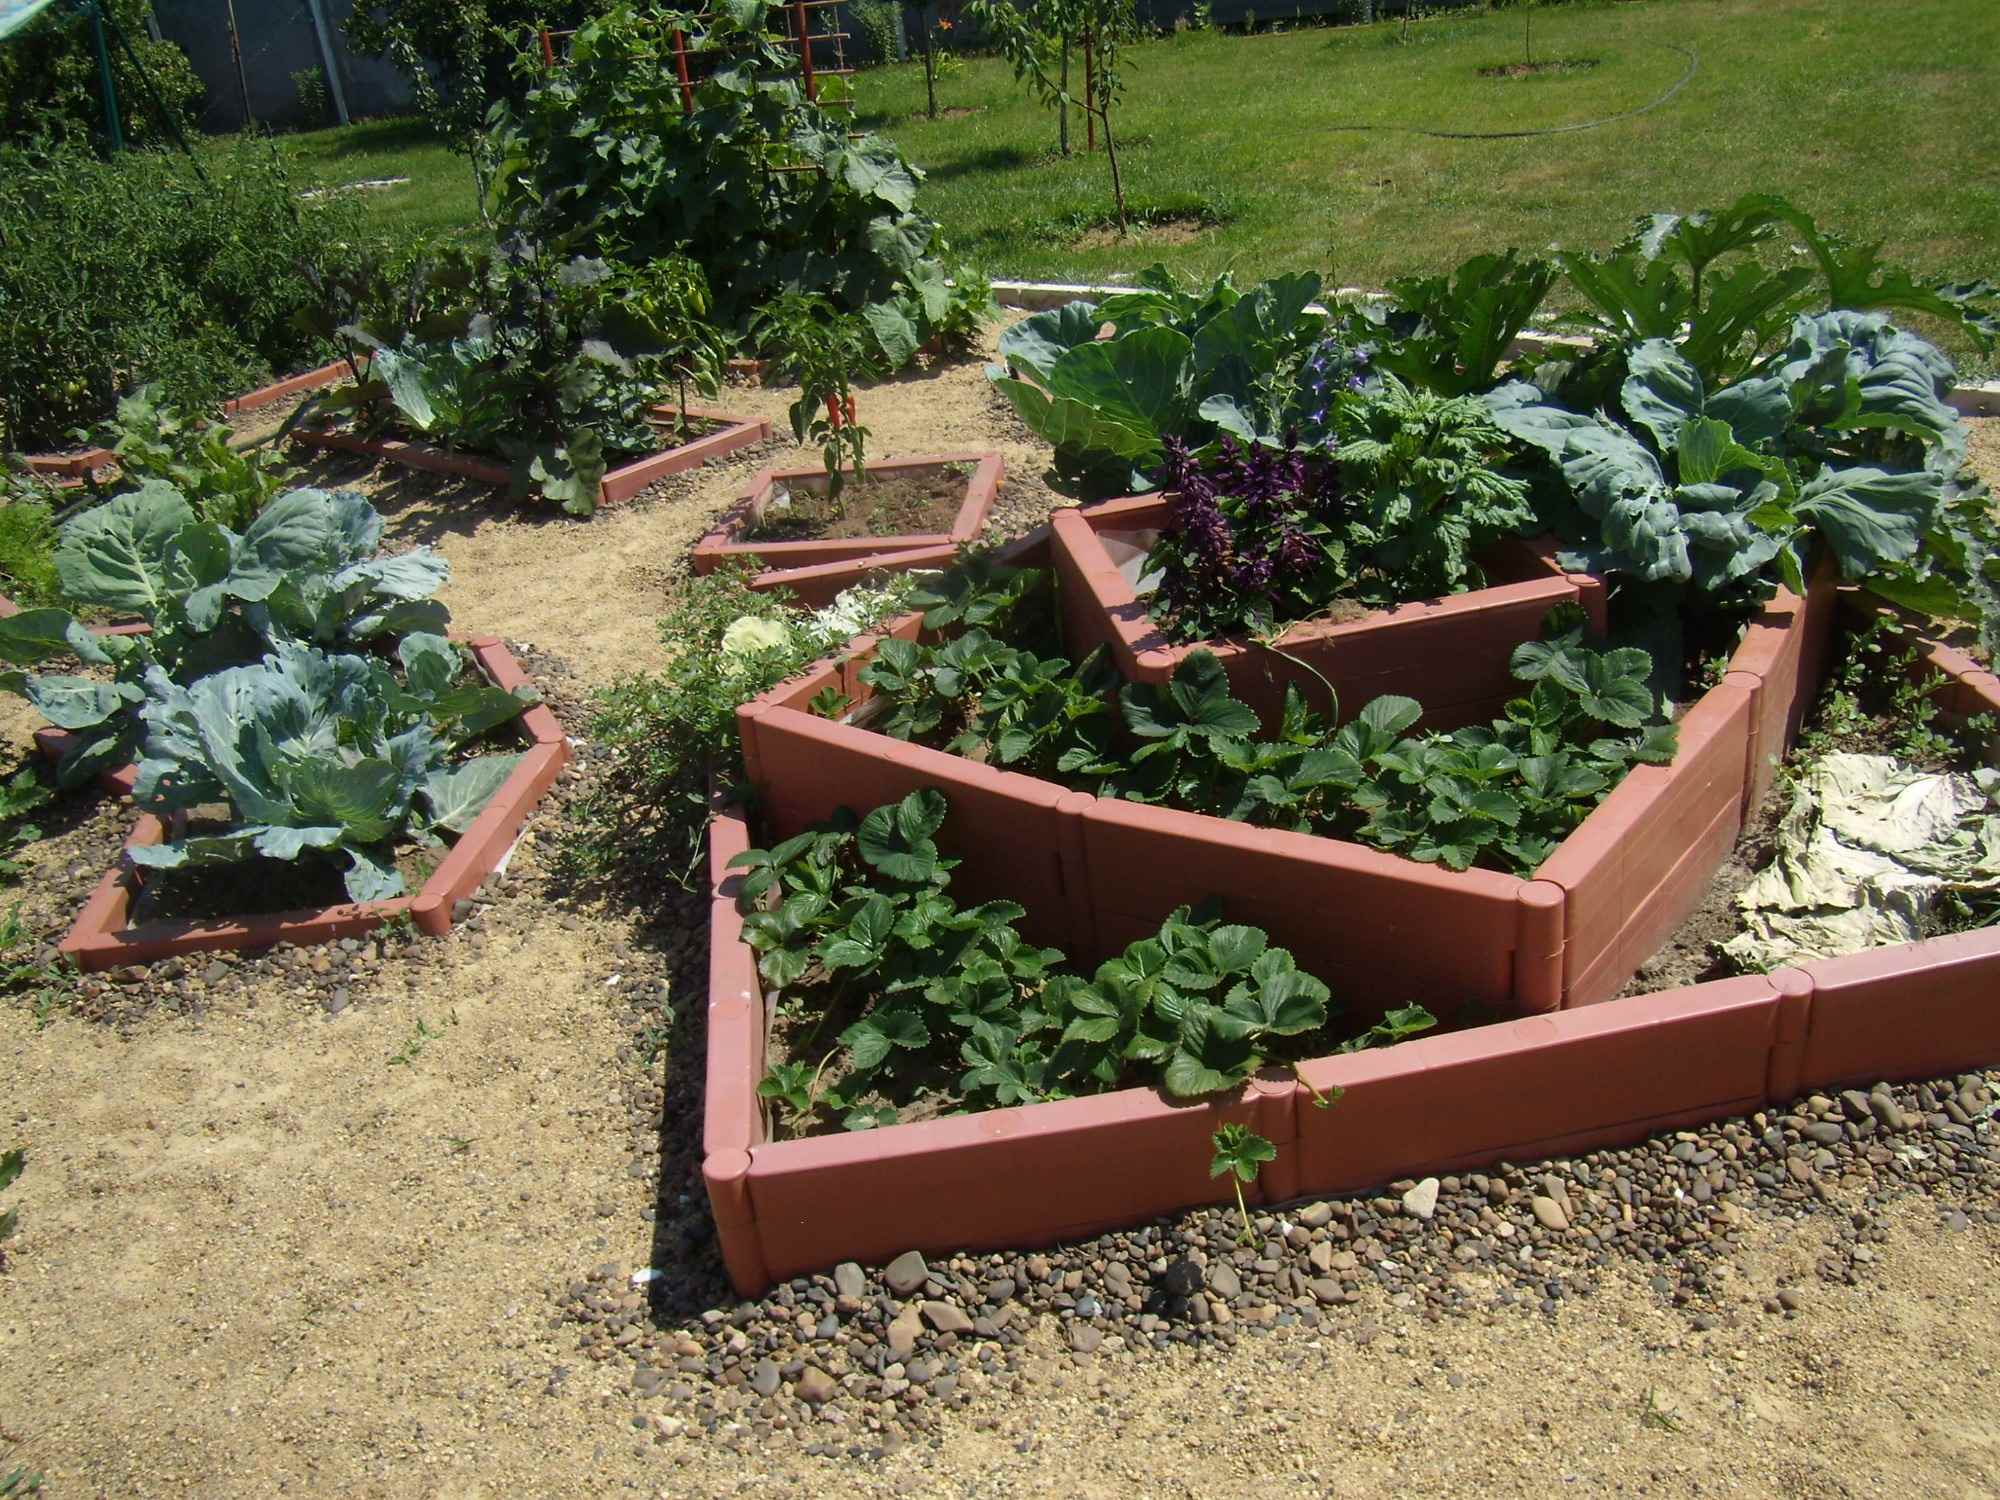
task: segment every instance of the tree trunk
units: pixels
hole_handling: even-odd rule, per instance
[[[1110,100],[1108,95],[1101,101],[1100,116],[1103,122],[1107,157],[1110,169],[1120,237],[1124,237],[1128,231],[1127,210],[1112,130]]]
[[[1070,35],[1065,31],[1061,37],[1060,74],[1061,95],[1058,112],[1060,154],[1065,157],[1070,155],[1069,139],[1068,100],[1070,53]]]
[[[927,112],[930,119],[935,120],[937,116],[937,104],[935,90],[934,58],[932,44],[932,27],[927,13],[922,13],[923,41],[923,53],[927,98]]]

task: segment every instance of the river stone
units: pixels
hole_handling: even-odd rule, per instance
[[[856,1262],[848,1261],[835,1266],[833,1278],[837,1295],[859,1300],[866,1294],[866,1278],[862,1269]]]
[[[1209,1287],[1216,1295],[1224,1299],[1230,1299],[1240,1294],[1242,1289],[1240,1276],[1234,1267],[1226,1262],[1219,1262],[1209,1268],[1206,1279]]]
[[[886,1340],[892,1356],[899,1361],[907,1360],[914,1351],[923,1330],[922,1318],[916,1304],[909,1304],[887,1325]]]
[[[1567,1214],[1555,1200],[1547,1196],[1535,1195],[1530,1199],[1530,1207],[1535,1217],[1544,1227],[1557,1232],[1567,1231],[1570,1226]]]
[[[939,1333],[968,1334],[973,1330],[972,1320],[964,1311],[952,1304],[940,1301],[926,1301],[921,1306],[922,1317]]]
[[[883,1273],[884,1281],[897,1296],[906,1298],[921,1288],[929,1277],[929,1268],[921,1253],[913,1250],[900,1255],[887,1266]]]
[[[1435,1213],[1440,1190],[1439,1178],[1427,1177],[1402,1194],[1402,1203],[1406,1212],[1421,1220],[1430,1220]]]
[[[799,1398],[808,1404],[817,1407],[829,1400],[838,1392],[837,1383],[831,1375],[815,1366],[807,1366],[798,1378],[797,1391]]]

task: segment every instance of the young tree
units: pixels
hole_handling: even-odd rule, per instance
[[[927,95],[927,116],[934,120],[937,116],[937,102],[935,86],[935,61],[933,47],[933,23],[931,15],[931,0],[904,0],[908,21],[919,29]]]
[[[971,0],[967,9],[988,27],[997,47],[1013,63],[1017,78],[1026,79],[1045,104],[1065,108],[1073,101],[1102,126],[1120,235],[1127,233],[1128,217],[1112,117],[1124,87],[1120,66],[1123,47],[1143,34],[1133,0],[1034,0],[1025,10],[1010,0]],[[1092,59],[1087,87],[1081,99],[1071,91],[1069,80],[1069,49],[1072,38],[1082,41]]]

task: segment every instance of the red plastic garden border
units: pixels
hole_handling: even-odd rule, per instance
[[[87,901],[59,946],[87,972],[196,952],[267,946],[281,941],[302,946],[362,935],[393,917],[408,914],[418,929],[436,937],[450,930],[454,902],[474,892],[497,865],[521,827],[571,755],[562,728],[545,704],[529,708],[518,721],[529,744],[515,770],[415,896],[226,920],[157,922],[134,928],[124,925],[136,890],[135,868],[126,859],[105,875]],[[477,637],[465,643],[492,684],[510,690],[526,683],[526,677],[499,637]],[[160,819],[142,814],[127,846],[157,843],[166,835]]]
[[[1053,563],[1059,580],[1067,646],[1078,655],[1103,644],[1123,674],[1134,681],[1163,684],[1189,655],[1202,648],[1215,653],[1228,675],[1232,693],[1255,709],[1273,730],[1281,719],[1286,686],[1295,684],[1315,707],[1324,707],[1324,685],[1286,656],[1304,660],[1329,682],[1346,712],[1384,693],[1416,697],[1426,706],[1424,728],[1450,728],[1494,718],[1519,690],[1507,667],[1514,646],[1538,637],[1543,619],[1553,607],[1576,602],[1600,631],[1606,627],[1605,588],[1594,576],[1563,571],[1552,540],[1505,540],[1484,560],[1494,585],[1441,598],[1407,603],[1349,622],[1306,621],[1288,628],[1277,643],[1286,655],[1238,638],[1174,646],[1150,618],[1145,603],[1120,571],[1105,537],[1133,533],[1136,543],[1167,523],[1170,502],[1163,496],[1141,496],[1052,514]]]
[[[1336,839],[1265,829],[1159,806],[1095,797],[814,715],[806,707],[817,687],[833,683],[858,707],[871,695],[859,677],[880,637],[859,637],[835,663],[745,703],[737,714],[748,774],[774,836],[788,836],[846,806],[872,808],[922,786],[944,790],[954,805],[948,852],[963,858],[955,877],[971,900],[1017,898],[1024,889],[1062,894],[1029,933],[1095,962],[1154,930],[1161,914],[1183,901],[1221,894],[1233,919],[1265,927],[1312,971],[1339,975],[1348,994],[1393,996],[1449,1015],[1470,1004],[1502,1014],[1547,1011],[1609,998],[1695,906],[1767,780],[1821,673],[1834,597],[1831,575],[1821,576],[1806,603],[1782,594],[1747,632],[1724,679],[1682,719],[1680,750],[1671,766],[1636,768],[1529,879],[1479,869],[1455,872]],[[1019,562],[1046,564],[1047,532],[1013,552]],[[920,617],[895,621],[892,633],[914,637]]]
[[[796,1141],[773,1141],[755,1088],[765,1069],[765,1010],[753,953],[743,942],[728,859],[749,845],[744,820],[726,812],[711,824],[712,903],[704,1171],[727,1271],[742,1295],[846,1258],[878,1262],[903,1251],[1038,1245],[1085,1236],[1223,1197],[1206,1173],[1207,1133],[1225,1118],[1249,1124],[1279,1149],[1247,1196],[1261,1204],[1360,1190],[1401,1177],[1622,1145],[1660,1131],[1785,1103],[1810,1088],[1944,1074],[2000,1060],[2000,928],[1962,934],[1598,1005],[1505,1021],[1302,1065],[1303,1083],[1345,1096],[1328,1112],[1288,1076],[1265,1074],[1235,1098],[1176,1108],[1146,1089]],[[1954,679],[1942,699],[1953,712],[2000,711],[2000,681],[1961,653],[1926,643],[1925,657]],[[1060,886],[1020,886],[1023,904],[1064,904]],[[828,665],[813,675],[823,685],[847,669]]]
[[[695,572],[706,574],[731,561],[753,561],[767,565],[749,581],[752,589],[790,588],[809,604],[821,605],[871,573],[947,566],[960,545],[978,536],[990,512],[1005,474],[1002,455],[989,450],[921,455],[870,462],[869,475],[887,475],[934,469],[947,464],[972,464],[964,501],[950,531],[838,539],[762,542],[738,540],[760,515],[777,483],[807,483],[824,478],[824,467],[772,468],[756,473],[737,503],[697,545],[692,553]]]
[[[721,429],[683,445],[630,461],[607,472],[600,483],[598,505],[603,508],[627,502],[657,481],[770,439],[770,425],[765,419],[740,417],[720,411],[690,406],[685,410],[689,417],[728,424]],[[346,431],[297,428],[290,433],[292,441],[308,447],[356,452],[409,467],[496,485],[511,484],[512,472],[508,465],[476,455],[451,452],[424,443],[392,438],[372,439]],[[670,416],[677,408],[659,407],[654,411]]]
[[[256,410],[295,395],[324,388],[351,377],[352,369],[346,360],[336,360],[319,367],[277,381],[225,401],[222,408],[224,416],[232,416]]]

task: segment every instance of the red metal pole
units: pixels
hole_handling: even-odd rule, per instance
[[[552,69],[555,65],[555,56],[550,33],[547,27],[541,27],[540,32],[540,38],[541,48],[546,66]]]
[[[1093,112],[1095,103],[1094,78],[1094,55],[1091,31],[1086,29],[1083,34],[1084,68],[1085,72],[1087,152],[1095,152],[1095,117]]]
[[[816,83],[814,75],[807,10],[803,0],[796,0],[793,8],[801,55],[804,81],[808,98],[816,101]]]
[[[690,77],[688,68],[684,33],[676,28],[672,33],[672,44],[683,103],[684,114],[690,115],[694,112]]]

